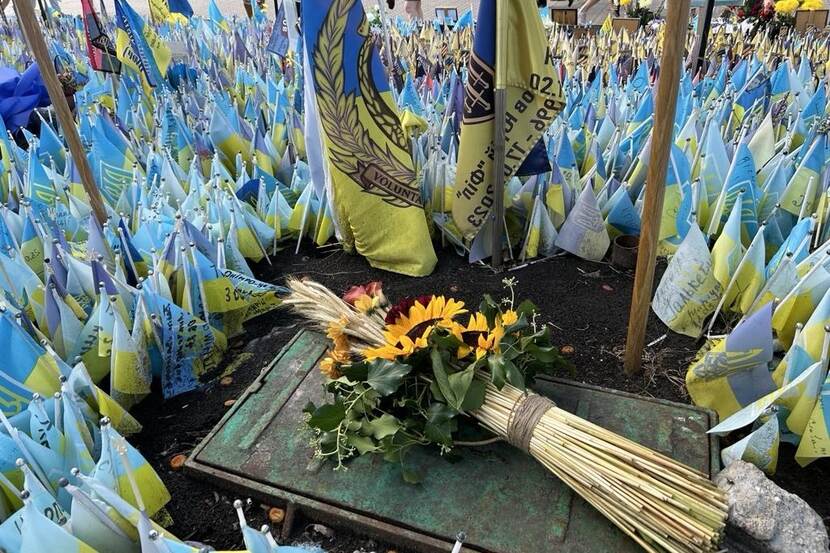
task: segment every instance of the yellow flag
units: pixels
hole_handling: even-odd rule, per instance
[[[495,89],[505,90],[505,181],[514,176],[533,147],[564,105],[562,89],[553,65],[536,3],[531,0],[483,0],[480,4],[475,39],[469,65],[455,189],[457,198],[453,203],[453,219],[466,239],[474,237],[488,216],[493,200],[495,109],[494,105]]]
[[[601,34],[602,33],[609,33],[613,30],[612,21],[610,13],[609,13],[605,19],[600,29]]]
[[[403,129],[385,74],[373,69],[379,65],[378,55],[368,34],[368,26],[362,4],[355,0],[309,0],[304,3],[304,36],[311,76],[306,83],[313,82],[320,123],[320,139],[326,163],[326,176],[331,182],[334,217],[346,248],[354,248],[375,267],[414,276],[431,274],[437,260],[431,241],[410,150],[410,139]],[[360,21],[354,26],[349,21]]]

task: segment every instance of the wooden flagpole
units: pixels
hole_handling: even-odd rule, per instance
[[[32,4],[27,0],[13,0],[21,27],[38,65],[45,85],[59,121],[71,155],[80,175],[83,186],[89,198],[90,205],[100,225],[107,221],[107,216],[102,197],[96,185],[70,109],[55,70],[54,66],[41,30],[37,22]]]
[[[690,0],[670,0],[668,6],[655,109],[653,134],[651,142],[652,147],[643,207],[639,250],[633,289],[624,363],[625,372],[630,375],[640,371],[649,309],[651,301],[661,218],[663,206],[667,168],[671,144],[673,140],[675,112],[689,19]]]

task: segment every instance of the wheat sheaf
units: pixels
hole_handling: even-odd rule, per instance
[[[343,54],[343,43],[347,18],[356,0],[333,0],[320,31],[314,53],[315,74],[318,108],[323,129],[328,139],[327,148],[336,167],[349,176],[367,192],[381,197],[388,203],[397,207],[406,207],[415,205],[408,199],[397,196],[382,188],[364,186],[360,180],[358,161],[364,164],[373,164],[394,180],[410,188],[414,188],[415,172],[399,160],[390,150],[388,145],[382,148],[370,138],[368,131],[360,121],[354,93],[344,94]],[[361,91],[369,91],[373,85],[368,71],[360,71],[359,78]],[[376,123],[379,128],[392,124],[386,116]],[[366,28],[365,14],[358,28]],[[371,98],[371,94],[366,93],[364,98]],[[395,118],[394,124],[400,126],[399,121]]]

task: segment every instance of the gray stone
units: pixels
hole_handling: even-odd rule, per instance
[[[763,472],[752,464],[737,460],[728,466],[715,477],[714,482],[727,493],[729,512],[727,532],[727,546],[732,550],[777,553],[828,553],[828,534],[820,516],[801,498],[780,488],[766,477]]]

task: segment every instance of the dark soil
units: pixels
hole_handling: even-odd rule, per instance
[[[382,279],[385,293],[393,302],[405,296],[431,293],[449,295],[476,306],[485,292],[497,297],[505,297],[503,278],[516,278],[516,297],[533,301],[552,326],[554,340],[561,346],[572,346],[572,372],[561,375],[578,381],[674,401],[688,402],[684,384],[685,371],[701,344],[669,331],[651,314],[646,343],[656,342],[645,349],[643,374],[628,378],[621,369],[633,277],[631,272],[620,272],[605,263],[594,263],[567,256],[555,258],[508,273],[496,274],[484,266],[471,265],[449,251],[443,252],[434,274],[425,278],[410,278],[370,268],[364,259],[333,248],[318,250],[308,246],[297,255],[285,250],[272,259],[272,264],[262,263],[253,269],[260,280],[282,284],[287,275],[309,276],[341,293],[354,284]],[[232,383],[223,387],[218,380],[225,367],[210,375],[201,389],[166,401],[156,392],[134,410],[145,430],[131,439],[159,473],[174,497],[167,507],[175,524],[169,529],[183,540],[196,540],[219,549],[242,549],[242,540],[232,503],[235,497],[169,468],[169,458],[178,453],[188,453],[205,437],[226,411],[225,401],[238,397],[300,328],[299,319],[279,309],[246,324],[247,333],[231,341],[225,364],[230,363],[242,353],[248,354],[232,375]],[[794,450],[783,443],[775,482],[806,499],[830,524],[830,495],[822,492],[830,479],[830,459],[822,459],[805,468],[798,467],[793,458]],[[292,540],[318,542],[331,552],[350,553],[357,550],[384,552],[392,547],[355,536],[338,528],[333,539],[314,530],[313,521],[298,520],[294,527],[299,531]],[[249,525],[257,527],[266,522],[265,506],[249,503],[246,508]],[[660,265],[656,282],[664,269]]]

